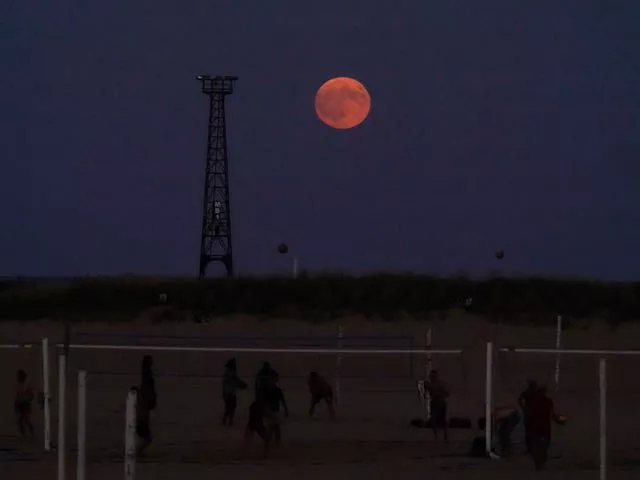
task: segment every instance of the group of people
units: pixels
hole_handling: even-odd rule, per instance
[[[545,387],[530,379],[518,399],[517,406],[498,406],[493,409],[491,419],[493,431],[497,438],[501,455],[508,455],[512,449],[511,435],[523,419],[526,450],[532,457],[536,468],[541,469],[546,465],[550,443],[552,422],[563,424],[563,418],[555,413],[553,401],[549,398]],[[245,430],[245,443],[249,443],[255,434],[262,439],[266,454],[274,441],[277,445],[281,440],[281,407],[285,417],[290,415],[284,394],[279,385],[279,374],[268,362],[264,362],[262,368],[257,372],[254,383],[255,397],[249,408],[249,418]],[[140,385],[132,388],[137,393],[136,414],[136,433],[140,440],[136,451],[141,454],[152,442],[150,418],[157,405],[157,396],[153,371],[153,361],[151,355],[143,355]],[[437,440],[439,431],[443,430],[444,440],[448,441],[447,403],[450,392],[444,381],[440,378],[437,370],[432,370],[424,385],[429,394],[431,415],[429,423]],[[222,383],[222,395],[224,406],[222,426],[233,426],[238,401],[237,396],[239,391],[248,389],[248,385],[238,375],[236,358],[231,358],[226,362]],[[27,383],[27,374],[23,369],[16,372],[16,389],[14,407],[20,434],[34,436],[34,429],[31,420],[31,406],[34,399],[33,388]],[[308,385],[311,396],[308,417],[313,417],[316,406],[322,401],[326,402],[331,419],[335,418],[333,391],[330,385],[319,373],[312,371],[308,377]],[[480,455],[485,453],[484,437],[478,437],[473,442],[472,453]],[[482,417],[478,419],[478,428],[483,431],[486,427],[486,418]]]
[[[288,408],[283,391],[279,386],[279,374],[266,361],[255,377],[255,398],[249,408],[249,418],[245,431],[245,441],[249,442],[255,433],[263,440],[267,453],[273,441],[279,443],[281,439],[281,406],[285,417],[289,414]],[[141,364],[140,384],[131,388],[136,392],[136,433],[138,438],[137,453],[141,453],[152,443],[151,422],[151,414],[157,407],[157,395],[153,370],[153,359],[151,355],[144,355]],[[31,419],[32,404],[34,399],[33,388],[28,384],[26,371],[19,369],[16,374],[14,409],[20,434],[34,436],[34,429]],[[247,384],[238,377],[236,358],[230,358],[225,365],[225,370],[222,380],[222,395],[224,406],[222,426],[233,425],[238,402],[237,397],[238,391],[247,389]],[[311,419],[318,403],[325,400],[331,419],[335,418],[332,387],[318,372],[312,371],[307,378],[311,396],[311,401],[308,414]]]
[[[136,414],[136,433],[140,440],[137,449],[139,454],[152,443],[150,423],[150,414],[156,407],[157,398],[154,377],[152,369],[153,363],[151,355],[145,355],[142,360],[142,368],[140,385],[132,388],[137,393]],[[16,371],[16,379],[14,403],[14,410],[19,431],[22,436],[34,437],[34,428],[31,420],[32,406],[35,397],[33,387],[27,382],[27,374],[22,368]],[[46,401],[41,393],[41,408]]]
[[[512,441],[511,437],[516,427],[523,421],[525,439],[526,452],[531,455],[536,469],[542,469],[546,466],[551,438],[552,421],[563,425],[563,418],[555,413],[553,401],[549,397],[545,386],[539,385],[537,381],[529,379],[525,390],[519,395],[517,407],[501,405],[493,409],[491,419],[493,431],[497,439],[501,455],[506,456],[512,452]],[[484,437],[478,437],[471,448],[474,454],[485,455]],[[479,430],[486,430],[486,419],[482,416],[478,421]],[[492,452],[495,452],[492,444]]]
[[[285,417],[290,415],[284,394],[279,385],[279,373],[265,361],[255,378],[255,398],[249,408],[249,417],[245,432],[245,444],[249,443],[254,435],[258,435],[264,443],[265,455],[269,452],[270,446],[274,441],[277,445],[281,440],[281,406]],[[139,386],[133,387],[137,394],[136,411],[136,432],[139,439],[136,453],[141,454],[152,442],[151,425],[151,413],[157,406],[157,396],[153,371],[153,361],[151,355],[144,355],[142,362],[141,382]],[[236,358],[230,358],[225,364],[225,369],[222,379],[222,396],[224,407],[221,425],[226,426],[233,425],[238,404],[237,396],[239,391],[248,389],[248,385],[238,375]],[[332,388],[318,372],[310,372],[308,382],[311,393],[311,403],[308,416],[312,418],[316,405],[322,400],[326,401],[331,418],[335,418]]]
[[[264,362],[262,368],[257,372],[254,383],[255,397],[249,408],[249,417],[245,432],[245,444],[249,443],[254,435],[258,435],[264,443],[265,455],[269,452],[270,447],[273,442],[279,444],[281,440],[281,407],[285,417],[289,415],[288,407],[282,390],[279,385],[279,374],[268,362]],[[238,404],[237,397],[238,391],[248,389],[247,383],[240,379],[237,370],[237,362],[235,358],[230,358],[225,365],[225,370],[222,381],[222,390],[224,406],[222,425],[233,425],[235,413]],[[323,377],[313,370],[308,377],[308,384],[311,395],[311,401],[308,414],[311,419],[313,415],[317,404],[324,400],[328,407],[330,417],[335,419],[335,413],[333,405],[333,392],[331,387]]]
[[[553,423],[564,424],[564,417],[555,413],[553,401],[549,397],[546,387],[538,384],[537,380],[529,379],[525,390],[519,395],[517,407],[501,405],[494,408],[491,416],[492,430],[497,440],[501,455],[509,455],[512,450],[512,434],[522,419],[524,427],[526,452],[531,455],[537,469],[545,468],[548,457],[548,451],[551,441],[551,428]],[[437,441],[439,430],[443,431],[445,441],[448,441],[448,432],[447,403],[450,392],[445,383],[440,377],[437,370],[432,370],[424,383],[425,391],[429,393],[431,415],[425,426],[432,428]],[[474,455],[486,455],[485,438],[482,436],[475,439],[471,450]],[[486,418],[482,417],[478,419],[478,429],[484,431],[486,427]]]

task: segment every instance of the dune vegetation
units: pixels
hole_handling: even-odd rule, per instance
[[[603,318],[615,325],[640,318],[640,283],[610,283],[588,280],[533,278],[494,278],[478,280],[460,277],[440,278],[431,276],[379,274],[359,277],[336,275],[312,276],[303,275],[297,279],[285,278],[223,278],[199,280],[195,279],[130,276],[65,279],[6,279],[0,282],[0,318],[9,320],[52,319],[130,321],[150,312],[155,321],[181,321],[239,314],[255,315],[264,318],[298,318],[302,320],[321,321],[347,315],[362,315],[368,318],[392,321],[398,318],[430,319],[436,316],[445,320],[452,311],[463,309],[468,313],[501,322],[552,322],[555,313],[577,318]]]

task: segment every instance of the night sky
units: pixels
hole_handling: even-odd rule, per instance
[[[0,275],[197,274],[199,251],[208,105],[195,75],[237,75],[239,79],[227,103],[235,265],[239,274],[284,271],[291,259],[277,254],[276,247],[283,240],[300,259],[300,268],[361,273],[380,270],[479,275],[495,270],[525,274],[589,276],[620,280],[640,278],[640,2],[591,0],[535,1],[496,0],[394,1],[207,0],[81,1],[22,0],[2,3],[0,55],[1,80]],[[351,76],[362,82],[373,97],[370,117],[355,130],[333,130],[319,121],[312,107],[317,88],[332,76]],[[507,256],[499,263],[493,252],[503,247]]]

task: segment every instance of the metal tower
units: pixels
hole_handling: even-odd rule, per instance
[[[199,278],[203,278],[209,263],[216,261],[222,262],[226,268],[227,276],[233,276],[233,264],[230,202],[226,128],[225,117],[225,97],[233,92],[234,83],[237,77],[227,76],[209,76],[201,75],[196,78],[201,82],[202,92],[209,97],[209,114],[205,180],[199,270]]]

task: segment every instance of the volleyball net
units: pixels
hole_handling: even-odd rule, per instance
[[[69,357],[63,356],[64,344],[51,345],[57,356],[49,359],[52,378],[57,378],[60,385],[66,379],[65,387],[58,387],[53,396],[57,423],[54,428],[60,468],[67,469],[64,452],[78,451],[79,465],[122,460],[126,392],[140,381],[140,366],[143,355],[152,354],[159,403],[152,415],[153,447],[150,454],[159,460],[169,462],[188,457],[206,461],[223,460],[237,454],[238,444],[247,419],[248,408],[254,397],[253,384],[256,373],[266,360],[277,370],[291,415],[286,424],[286,438],[297,444],[326,444],[331,441],[348,442],[363,438],[382,441],[403,437],[406,431],[398,425],[407,425],[410,417],[424,415],[416,388],[417,382],[425,377],[425,368],[437,368],[443,377],[457,386],[464,384],[466,375],[462,349],[416,348],[412,337],[388,336],[351,336],[339,331],[335,337],[259,337],[237,336],[196,337],[75,334],[68,347]],[[239,393],[235,429],[225,429],[220,426],[223,410],[221,380],[225,363],[231,357],[236,358],[239,375],[250,387]],[[316,371],[333,385],[338,421],[329,428],[325,405],[316,407],[316,423],[307,418],[310,402],[307,380],[310,371]],[[461,402],[469,399],[463,392],[457,392]],[[64,357],[64,370],[59,366]]]

